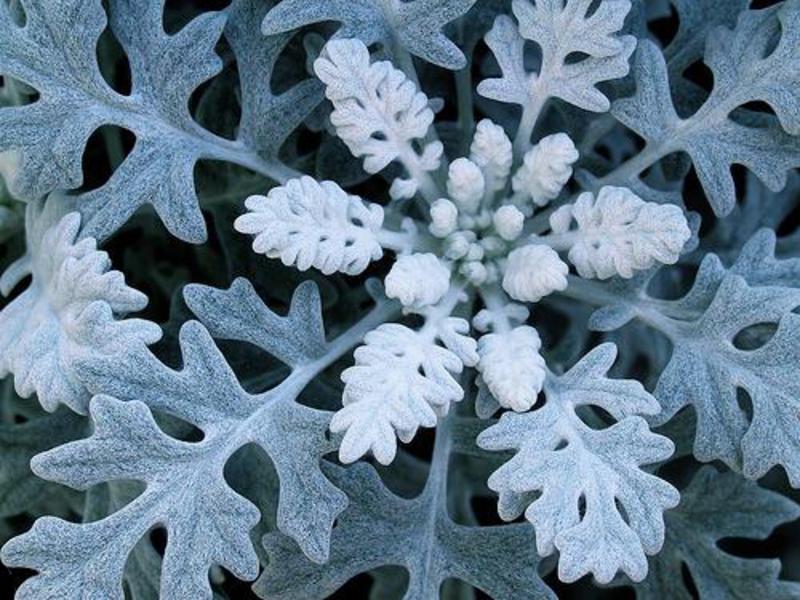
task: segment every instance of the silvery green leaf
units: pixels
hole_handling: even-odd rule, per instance
[[[319,0],[311,3],[306,0],[282,0],[264,19],[262,29],[268,35],[285,32],[308,24],[332,20],[342,23],[336,37],[357,37],[367,45],[379,42],[390,48],[395,44],[399,44],[411,53],[432,63],[450,69],[461,69],[467,64],[462,51],[441,32],[445,25],[466,13],[476,0]]]
[[[721,25],[730,29],[734,27],[738,16],[747,6],[747,0],[731,0],[721,3],[714,0],[670,0],[675,9],[679,20],[678,29],[669,44],[664,50],[664,56],[667,63],[671,82],[677,89],[675,96],[678,102],[684,102],[691,93],[689,87],[694,85],[682,76],[686,69],[702,56],[709,33]]]
[[[703,467],[696,474],[687,488],[682,492],[680,506],[666,513],[666,538],[662,552],[650,559],[651,576],[634,587],[638,600],[660,600],[664,598],[687,600],[694,597],[684,580],[681,569],[686,566],[700,598],[709,600],[734,598],[791,599],[800,598],[800,583],[779,580],[781,562],[774,559],[737,557],[720,548],[719,541],[726,538],[764,539],[779,525],[798,518],[800,511],[796,503],[776,493],[765,489],[730,472],[721,473],[710,467]]]
[[[51,517],[40,518],[29,531],[7,543],[2,550],[4,563],[36,569],[40,574],[25,581],[18,592],[18,598],[56,597],[67,598],[101,597],[110,599],[123,599],[122,576],[128,556],[141,537],[154,525],[164,524],[170,541],[163,562],[161,589],[162,596],[174,598],[211,598],[207,573],[212,564],[222,564],[240,578],[253,579],[258,572],[258,562],[247,533],[258,520],[258,511],[253,505],[230,489],[222,476],[224,461],[220,438],[215,444],[192,444],[175,440],[159,429],[147,407],[139,401],[122,402],[107,396],[97,396],[91,401],[91,414],[96,429],[90,438],[68,444],[38,456],[32,464],[38,475],[84,489],[101,482],[117,479],[132,479],[145,482],[146,490],[122,509],[99,521],[78,524]]]
[[[247,342],[260,348],[290,366],[302,365],[324,355],[326,346],[319,294],[315,286],[310,281],[297,287],[292,297],[288,315],[280,316],[267,308],[249,281],[238,277],[227,291],[196,284],[187,285],[183,292],[186,303],[192,311],[206,326],[215,338]]]
[[[459,524],[452,519],[446,506],[445,474],[432,470],[425,488],[419,495],[410,499],[398,496],[388,490],[372,467],[360,464],[345,469],[329,467],[330,476],[351,498],[351,507],[341,515],[332,538],[331,560],[322,566],[306,560],[291,540],[278,534],[270,534],[263,539],[271,560],[253,588],[264,599],[302,600],[327,597],[354,576],[382,566],[397,565],[408,571],[409,579],[403,598],[407,600],[419,600],[439,597],[440,586],[448,578],[462,580],[499,600],[512,600],[523,597],[538,600],[556,597],[537,575],[538,558],[531,528],[526,524],[485,527]]]
[[[48,517],[38,521],[29,532],[9,542],[2,551],[4,563],[36,569],[40,573],[26,582],[19,596],[47,594],[65,598],[123,598],[121,580],[126,560],[141,537],[154,525],[165,526],[168,540],[161,576],[161,596],[173,598],[211,598],[207,571],[214,565],[221,565],[243,580],[255,578],[259,565],[248,532],[259,521],[259,510],[228,487],[222,471],[235,451],[251,442],[261,447],[271,459],[280,483],[277,523],[280,530],[294,537],[312,561],[326,561],[332,523],[347,504],[346,496],[321,473],[319,460],[336,446],[325,436],[331,413],[301,405],[294,401],[310,380],[386,316],[386,307],[375,310],[341,338],[321,348],[307,343],[321,338],[318,295],[312,283],[298,291],[294,307],[288,317],[279,317],[262,305],[258,307],[251,291],[241,282],[236,290],[227,293],[195,285],[187,296],[217,324],[223,336],[258,336],[262,348],[281,348],[281,357],[294,363],[292,372],[280,383],[262,394],[251,395],[241,387],[205,327],[193,320],[181,328],[182,369],[174,371],[145,350],[123,361],[93,358],[80,365],[82,377],[97,395],[90,406],[96,430],[90,438],[61,446],[34,459],[34,470],[41,476],[80,489],[120,479],[144,482],[145,492],[102,520],[79,525]],[[183,442],[169,435],[154,422],[151,410],[178,418],[199,428],[205,434],[201,442]],[[250,305],[237,313],[236,301],[244,297]]]
[[[19,170],[11,188],[23,198],[36,198],[56,188],[74,189],[83,183],[81,160],[86,140],[99,126],[111,124],[133,132],[137,139],[132,151],[105,185],[82,196],[79,206],[87,217],[86,232],[100,240],[110,235],[142,205],[151,204],[172,234],[187,241],[202,242],[207,234],[194,189],[193,174],[196,162],[202,158],[236,162],[279,180],[287,178],[287,170],[277,159],[260,157],[256,150],[246,145],[251,139],[230,141],[218,137],[197,125],[189,111],[189,98],[196,88],[218,72],[222,64],[214,50],[226,21],[224,13],[205,12],[173,35],[164,32],[162,2],[128,2],[116,0],[109,5],[109,24],[123,48],[131,68],[132,92],[125,97],[106,84],[97,66],[96,49],[98,37],[106,25],[106,14],[99,1],[61,0],[45,3],[25,2],[26,26],[18,26],[7,3],[0,4],[0,71],[35,88],[41,97],[30,105],[0,108],[0,150],[13,149],[21,158]],[[267,141],[254,133],[260,150]],[[267,108],[251,106],[263,116]]]
[[[791,257],[779,258],[775,256],[776,242],[776,234],[770,229],[764,228],[758,230],[744,245],[731,268],[731,272],[742,276],[752,286],[776,286],[800,288],[800,257]]]
[[[786,183],[787,171],[800,165],[800,137],[794,135],[800,125],[792,115],[799,113],[792,100],[793,65],[800,59],[795,39],[800,29],[795,22],[800,11],[795,1],[765,9],[743,12],[733,33],[723,27],[714,30],[708,39],[705,60],[714,73],[714,88],[702,106],[690,117],[682,120],[676,112],[671,97],[664,57],[651,41],[642,41],[635,56],[633,71],[637,86],[636,95],[615,102],[611,112],[616,118],[646,139],[648,146],[643,152],[653,157],[662,157],[677,151],[686,151],[692,160],[709,202],[718,216],[726,215],[735,205],[735,190],[730,170],[731,164],[742,164],[752,171],[773,191],[779,191]],[[756,120],[734,119],[730,114],[743,105],[756,99],[769,103],[779,116],[781,122],[769,117]],[[768,53],[772,40],[782,31],[777,48]]]
[[[242,111],[238,138],[241,143],[271,157],[276,156],[287,136],[298,127],[301,123],[323,99],[323,90],[318,80],[312,78],[306,79],[280,95],[273,92],[271,77],[279,56],[289,41],[290,34],[265,36],[261,35],[261,21],[275,2],[255,0],[236,0],[229,9],[224,34],[234,52],[241,85],[241,103]]]
[[[608,583],[619,570],[640,582],[647,573],[647,556],[660,551],[664,537],[663,511],[678,504],[679,494],[671,485],[644,470],[642,466],[665,460],[675,449],[671,441],[650,431],[641,416],[658,412],[657,401],[636,380],[612,380],[605,376],[617,356],[614,344],[605,344],[594,349],[565,374],[546,378],[544,388],[546,403],[539,409],[523,414],[507,413],[478,437],[478,446],[490,450],[512,450],[517,453],[490,477],[488,486],[500,494],[498,509],[502,519],[511,520],[523,512],[536,530],[537,550],[542,557],[559,550],[558,572],[560,580],[571,582],[590,572],[601,583]],[[584,406],[600,406],[619,422],[598,431],[587,425],[575,409]]]
[[[784,465],[792,485],[800,486],[800,450],[796,433],[800,425],[797,418],[797,380],[795,368],[800,357],[800,317],[789,312],[800,303],[800,290],[780,287],[751,287],[741,276],[729,274],[717,285],[702,281],[692,290],[696,297],[713,298],[705,311],[696,316],[673,320],[664,327],[673,344],[673,354],[658,383],[655,394],[664,409],[659,419],[664,421],[686,405],[692,405],[697,413],[697,433],[694,454],[703,462],[719,458],[751,479],[760,477],[776,464]],[[756,349],[739,349],[733,342],[738,333],[762,322],[778,325],[774,335]],[[753,407],[753,419],[749,419],[736,398],[739,388],[746,392]]]

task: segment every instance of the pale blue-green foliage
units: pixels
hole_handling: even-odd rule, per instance
[[[800,141],[797,135],[800,115],[795,92],[800,74],[800,4],[791,0],[768,9],[741,12],[735,31],[721,26],[712,30],[706,38],[705,62],[714,74],[714,89],[694,114],[685,119],[679,117],[673,105],[664,57],[655,45],[647,41],[640,42],[634,60],[633,71],[637,90],[635,96],[618,100],[612,108],[612,114],[620,121],[644,137],[648,144],[639,157],[649,154],[661,156],[678,151],[689,153],[708,199],[717,215],[726,215],[735,205],[735,192],[730,170],[731,164],[743,164],[775,192],[786,184],[786,171],[800,165]],[[731,113],[751,101],[764,101],[777,113],[777,118],[746,115],[734,120]],[[634,163],[629,174],[634,177],[640,171]],[[778,35],[777,47],[772,48]]]
[[[76,524],[49,517],[38,520],[32,530],[3,547],[3,560],[10,565],[26,565],[41,571],[20,588],[19,598],[35,598],[44,596],[122,598],[122,577],[128,554],[153,525],[165,526],[169,540],[162,569],[161,593],[164,598],[199,598],[211,595],[207,575],[210,566],[220,564],[242,579],[254,579],[259,564],[248,534],[259,518],[259,509],[230,489],[222,474],[227,461],[234,452],[249,442],[259,445],[272,460],[281,483],[278,522],[280,529],[293,536],[312,560],[326,561],[332,522],[345,507],[348,499],[319,470],[320,457],[335,447],[325,434],[330,414],[294,402],[306,383],[341,352],[341,345],[325,343],[316,288],[310,282],[297,289],[289,314],[283,318],[268,309],[245,280],[237,280],[227,292],[196,285],[186,288],[187,303],[202,317],[213,314],[212,331],[220,337],[255,343],[293,367],[292,373],[276,387],[255,396],[242,389],[205,327],[192,320],[181,328],[182,369],[175,371],[144,350],[121,365],[112,360],[91,360],[80,366],[83,380],[96,395],[90,409],[94,430],[92,437],[64,445],[35,457],[31,467],[39,476],[85,490],[99,483],[123,479],[145,482],[145,492],[112,514],[96,522]],[[183,442],[165,433],[154,421],[151,410],[176,417],[199,428],[205,436],[200,443]]]
[[[355,37],[367,44],[379,42],[391,49],[393,44],[399,44],[413,54],[436,65],[452,69],[460,69],[467,65],[466,58],[458,47],[444,35],[441,29],[451,21],[465,14],[477,0],[321,0],[314,2],[303,0],[283,0],[265,16],[262,26],[263,32],[268,35],[285,32],[312,23],[323,21],[339,21],[342,25],[336,35],[343,37]]]
[[[56,188],[71,189],[82,184],[81,154],[90,134],[101,125],[111,124],[132,131],[137,139],[132,151],[105,186],[84,195],[78,204],[89,217],[85,233],[102,239],[111,234],[142,205],[151,203],[172,234],[189,241],[200,242],[207,238],[194,187],[193,172],[199,159],[226,160],[244,165],[280,181],[290,172],[275,156],[283,140],[320,100],[318,84],[306,83],[275,97],[269,88],[271,66],[287,38],[262,38],[257,26],[267,5],[246,0],[236,2],[230,14],[204,13],[174,35],[165,34],[162,22],[162,2],[110,2],[109,23],[129,59],[133,90],[125,96],[111,88],[99,72],[95,48],[108,19],[99,0],[25,2],[25,27],[18,26],[7,3],[0,4],[0,72],[32,86],[41,97],[30,105],[8,108],[0,112],[0,151],[11,149],[20,156],[21,168],[12,183],[12,190],[22,198],[35,198]],[[233,49],[241,53],[242,96],[247,105],[237,139],[225,140],[200,127],[188,111],[189,95],[223,66],[214,50],[227,20],[231,20],[227,30]]]
[[[696,455],[702,461],[720,459],[749,478],[759,478],[776,464],[783,465],[794,486],[800,483],[797,439],[798,417],[796,364],[800,355],[800,317],[790,311],[800,305],[800,258],[779,259],[774,256],[775,236],[770,230],[761,230],[745,245],[736,261],[727,269],[714,254],[707,255],[700,266],[693,286],[683,298],[669,302],[650,298],[643,291],[649,277],[610,292],[618,300],[593,315],[591,323],[594,328],[606,331],[618,328],[634,317],[639,317],[664,333],[673,344],[672,354],[659,379],[654,393],[663,408],[656,420],[663,422],[689,404],[697,412]],[[736,347],[737,335],[756,325],[773,324],[775,331],[754,332],[755,347]],[[740,389],[747,393],[753,406],[752,418],[748,416],[737,398]]]
[[[448,426],[439,429],[437,450],[424,489],[415,497],[410,499],[399,496],[389,490],[372,468],[362,464],[346,470],[336,467],[328,467],[332,480],[351,497],[351,504],[339,520],[332,536],[331,559],[321,566],[306,559],[291,539],[276,533],[263,539],[269,556],[269,564],[254,588],[265,599],[301,600],[311,597],[325,597],[355,576],[383,566],[403,566],[408,572],[410,579],[402,598],[411,599],[435,598],[444,580],[454,578],[472,585],[499,600],[515,600],[524,589],[525,597],[533,599],[554,598],[553,594],[540,579],[537,570],[539,563],[532,529],[527,523],[487,527],[472,523],[466,524],[454,521],[447,505],[447,468],[443,463],[454,458],[449,455],[453,434]]]
[[[683,564],[687,566],[701,598],[720,600],[731,598],[800,598],[800,583],[779,580],[780,562],[773,559],[744,559],[722,550],[717,543],[724,538],[744,538],[765,539],[776,526],[800,518],[800,506],[775,492],[766,490],[729,472],[721,473],[710,467],[702,467],[682,493],[680,506],[666,515],[667,535],[662,553],[650,560],[650,577],[635,587],[637,597],[641,600],[660,600],[664,598],[687,600],[694,597],[685,584],[681,571]]]
[[[719,542],[732,537],[759,541],[800,514],[789,487],[800,488],[800,230],[795,227],[800,186],[800,0],[784,0],[761,10],[744,0],[235,0],[218,11],[189,10],[163,0],[0,0],[0,287],[9,298],[0,311],[0,420],[0,556],[6,566],[37,571],[22,583],[16,598],[171,600],[238,597],[231,578],[253,582],[253,593],[266,599],[324,598],[358,575],[371,574],[371,599],[475,599],[474,587],[495,599],[553,598],[584,574],[603,584],[632,586],[639,599],[690,598],[697,594],[703,600],[800,598],[796,572],[776,559],[742,559]],[[312,274],[319,286],[254,255],[232,226],[245,197],[309,172],[382,203],[384,184],[398,174],[396,164],[371,179],[333,133],[322,85],[310,67],[328,38],[358,38],[420,86],[437,118],[425,141],[441,138],[448,161],[468,153],[476,120],[488,115],[523,149],[544,135],[566,130],[580,151],[573,187],[552,202],[555,209],[577,191],[627,185],[644,199],[683,207],[693,233],[676,268],[654,268],[629,280],[592,281],[572,278],[565,292],[546,298],[528,321],[541,331],[548,371],[542,394],[531,412],[504,413],[487,388],[463,376],[466,399],[438,425],[430,461],[415,457],[425,450],[400,446],[393,466],[339,465],[334,456],[342,440],[328,431],[332,415],[341,405],[340,374],[364,334],[400,313],[370,282]],[[128,154],[109,143],[110,179],[89,191],[93,133],[107,124],[129,131],[135,140]],[[393,227],[417,210],[402,202],[385,204],[386,222]],[[653,33],[656,18],[678,20],[674,37],[663,45]],[[689,79],[687,71],[700,60],[711,70],[710,90]],[[128,59],[131,92],[116,89],[125,79],[114,53]],[[164,528],[167,546],[160,549],[150,534]],[[505,524],[485,524],[495,505]],[[447,162],[430,176],[442,184]],[[109,33],[121,48],[109,52]]]

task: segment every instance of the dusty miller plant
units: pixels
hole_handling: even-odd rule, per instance
[[[800,514],[800,325],[800,237],[796,232],[800,153],[800,0],[751,4],[741,0],[236,0],[216,8],[151,0],[0,0],[0,235],[4,302],[0,317],[0,530],[6,586],[21,600],[74,599],[325,598],[341,589],[370,598],[522,598],[595,597],[609,586],[632,587],[637,598],[800,598],[783,549],[743,556],[720,541],[734,537],[755,545]]]

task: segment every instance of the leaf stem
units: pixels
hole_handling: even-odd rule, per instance
[[[531,96],[531,102],[524,106],[518,130],[513,143],[515,158],[515,163],[520,164],[524,155],[532,146],[531,137],[535,128],[536,124],[543,109],[549,99],[547,95],[536,93],[535,88]]]
[[[567,288],[556,293],[599,307],[614,305],[623,305],[630,308],[636,317],[644,323],[661,332],[671,339],[675,339],[677,331],[677,323],[676,319],[663,313],[659,308],[659,302],[650,298],[643,294],[637,296],[624,296],[616,294],[605,285],[569,274],[568,279],[568,284]]]

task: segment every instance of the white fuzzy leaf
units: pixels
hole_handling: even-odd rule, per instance
[[[483,381],[501,406],[519,412],[527,411],[534,405],[544,382],[546,371],[545,362],[539,353],[541,342],[537,331],[531,326],[520,326],[509,331],[488,334],[481,337],[478,342],[478,353],[480,357],[477,367]]]
[[[330,428],[333,433],[344,433],[339,452],[340,461],[350,464],[371,451],[380,463],[389,465],[395,457],[397,446],[396,437],[406,442],[411,440],[419,427],[435,427],[438,417],[449,412],[450,404],[463,399],[463,389],[454,376],[462,371],[464,364],[458,355],[474,356],[474,344],[459,338],[465,337],[459,331],[468,331],[468,324],[459,319],[449,319],[446,328],[437,335],[447,347],[442,347],[426,333],[415,331],[403,325],[391,323],[382,325],[365,336],[365,344],[354,351],[355,365],[345,370],[341,375],[345,385],[342,400],[344,406],[332,418]]]
[[[558,247],[569,246],[568,257],[582,277],[593,277],[604,279],[617,275],[630,279],[635,271],[649,268],[656,263],[672,264],[676,262],[691,233],[682,210],[679,206],[644,201],[627,188],[606,186],[600,190],[596,198],[591,192],[582,193],[574,204],[562,206],[551,216],[550,223]],[[577,230],[568,229],[572,220],[576,222]]]
[[[299,270],[306,270],[313,266],[327,275],[338,271],[353,275],[361,273],[371,261],[381,257],[383,252],[376,236],[383,222],[383,208],[376,204],[366,203],[356,196],[349,195],[334,182],[326,181],[320,183],[306,175],[271,190],[267,196],[251,196],[245,201],[249,212],[236,219],[235,227],[239,232],[255,235],[253,250],[272,258],[280,258],[284,264],[296,266]]]
[[[381,61],[370,64],[370,54],[364,43],[356,39],[335,39],[328,42],[321,56],[314,63],[315,73],[326,86],[326,96],[335,106],[330,118],[339,136],[355,156],[364,158],[364,169],[370,173],[377,173],[409,148],[409,142],[425,135],[434,118],[428,99],[404,73],[387,61]]]

